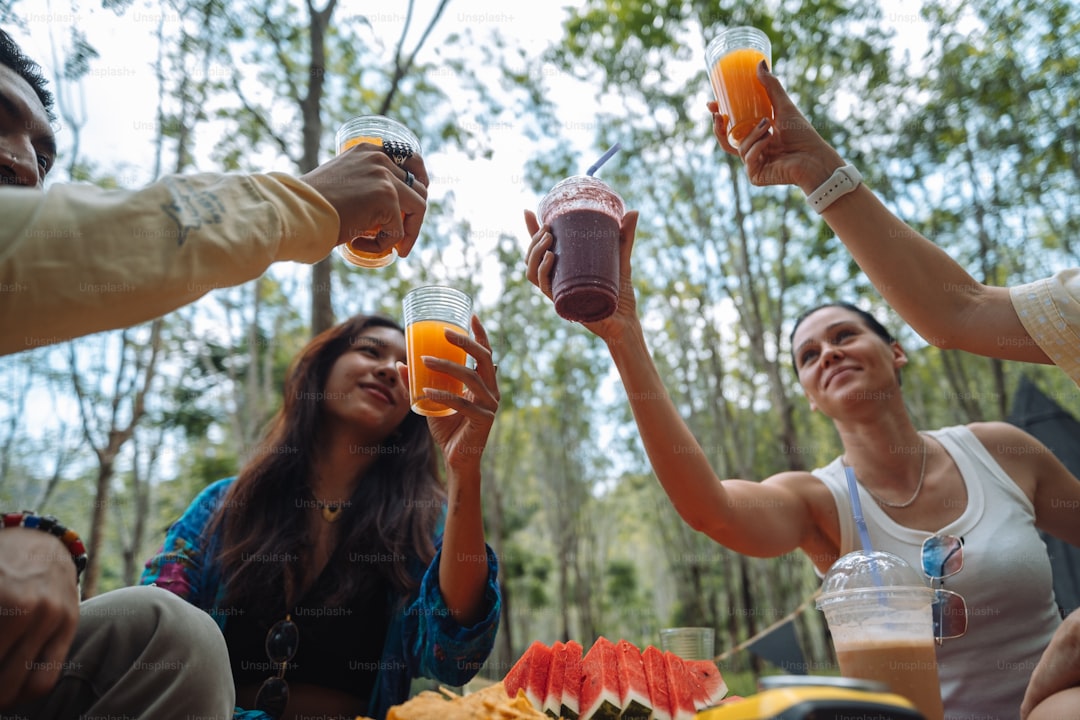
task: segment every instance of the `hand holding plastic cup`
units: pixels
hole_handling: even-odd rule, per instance
[[[715,629],[710,627],[674,627],[660,629],[660,645],[662,650],[671,652],[687,660],[712,660],[715,655]]]
[[[380,115],[357,116],[345,122],[336,133],[335,144],[339,155],[357,144],[366,143],[380,146],[393,161],[400,166],[410,157],[421,152],[420,140],[406,127],[393,119]],[[370,241],[378,237],[381,227],[375,227],[360,233],[356,238],[338,246],[339,254],[353,265],[370,268],[383,267],[392,263],[397,257],[396,247],[392,246],[384,250],[372,250],[376,246]]]
[[[944,714],[937,668],[931,606],[935,592],[925,585],[920,574],[900,557],[883,551],[855,551],[836,561],[825,576],[817,605],[825,614],[843,677],[885,682],[893,692],[909,699],[928,720],[942,720]]]
[[[453,288],[435,285],[419,287],[409,292],[404,299],[403,304],[410,397],[412,410],[420,415],[438,417],[454,414],[456,410],[430,398],[426,388],[462,395],[464,388],[463,382],[447,374],[425,367],[422,357],[429,356],[451,361],[464,366],[468,363],[465,349],[451,343],[445,336],[446,329],[469,335],[472,299],[466,294]]]
[[[766,92],[757,76],[757,67],[763,58],[771,69],[771,44],[767,35],[754,27],[733,27],[723,31],[707,45],[705,57],[711,83],[721,113],[728,118],[728,139],[732,146],[737,148],[739,144],[763,118],[774,118],[773,108]]]
[[[556,257],[552,275],[552,293],[556,311],[564,319],[579,322],[594,322],[610,317],[617,309],[619,290],[619,248],[620,226],[626,209],[622,198],[604,182],[589,175],[577,175],[565,179],[555,185],[540,202],[537,215],[541,224],[550,228],[553,238],[551,250]]]

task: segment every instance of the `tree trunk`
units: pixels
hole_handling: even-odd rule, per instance
[[[325,72],[325,35],[336,4],[336,0],[330,0],[321,11],[317,11],[308,2],[310,47],[309,68],[309,81],[307,95],[300,102],[302,117],[303,156],[300,163],[300,171],[304,173],[311,171],[319,165],[320,142],[323,130],[321,110]],[[334,325],[335,319],[332,303],[332,282],[331,263],[335,255],[331,255],[311,267],[311,335],[315,336]]]

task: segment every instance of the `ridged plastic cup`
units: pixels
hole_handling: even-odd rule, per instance
[[[843,676],[887,683],[893,692],[910,700],[928,720],[940,720],[944,717],[935,651],[932,612],[934,591],[924,584],[921,575],[899,556],[883,551],[857,552],[847,554],[836,561],[824,578],[816,606],[824,612]]]
[[[464,349],[450,343],[445,337],[444,331],[449,329],[469,336],[472,300],[469,295],[454,288],[434,285],[415,288],[404,297],[403,305],[411,409],[419,415],[439,417],[453,414],[457,411],[430,398],[425,387],[462,395],[464,387],[462,382],[446,374],[425,368],[421,357],[432,356],[452,361],[463,366],[467,366],[467,355]]]
[[[771,69],[771,43],[767,35],[757,28],[742,26],[725,29],[706,46],[705,58],[711,84],[721,113],[728,117],[728,140],[735,148],[763,118],[774,118],[773,108],[766,92],[757,76],[757,66],[763,58]]]
[[[686,660],[712,660],[715,655],[715,629],[710,627],[674,627],[660,629],[660,645],[662,650],[670,651]]]
[[[619,241],[620,225],[626,209],[622,198],[604,182],[592,176],[583,175],[569,177],[556,184],[540,202],[537,215],[542,225],[549,226],[554,239],[551,250],[555,256],[552,283],[552,291],[556,312],[565,319],[577,322],[593,322],[607,318],[617,310],[620,277],[619,268]]]
[[[357,116],[342,124],[335,136],[335,146],[339,155],[359,143],[368,143],[378,145],[387,149],[388,143],[393,142],[413,153],[421,153],[420,142],[416,135],[404,125],[388,117],[380,115]],[[384,267],[394,262],[397,256],[396,247],[392,246],[384,250],[371,251],[374,244],[370,241],[378,237],[381,227],[375,227],[361,232],[353,239],[338,246],[338,252],[347,261],[356,266],[368,268]],[[396,162],[401,163],[395,155],[387,152]]]

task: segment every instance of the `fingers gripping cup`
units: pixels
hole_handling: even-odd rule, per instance
[[[609,317],[617,308],[619,288],[619,244],[620,226],[626,208],[621,197],[605,183],[590,175],[571,176],[556,184],[540,202],[537,214],[542,225],[550,227],[553,238],[552,251],[556,258],[552,278],[552,291],[556,312],[566,320],[581,322],[593,322]]]
[[[771,69],[771,44],[764,32],[752,27],[735,27],[724,30],[707,45],[706,52],[706,62],[715,96],[721,112],[728,117],[728,139],[735,148],[763,118],[773,118],[773,110],[767,94],[757,77],[757,67],[763,58]]]
[[[909,699],[928,720],[941,720],[944,715],[937,669],[931,608],[935,592],[926,586],[918,572],[898,556],[882,551],[863,552],[858,550],[841,557],[826,574],[816,606],[825,613],[843,677],[885,682],[893,692]]]
[[[379,115],[357,116],[345,122],[336,133],[335,144],[339,155],[357,144],[366,143],[380,146],[393,161],[400,166],[413,155],[422,152],[419,140],[407,127],[390,118]],[[353,265],[370,268],[383,267],[392,263],[397,257],[396,248],[392,246],[384,250],[378,250],[372,241],[379,236],[382,227],[374,227],[360,232],[356,237],[338,247],[339,254]]]
[[[424,388],[440,390],[459,395],[464,391],[463,383],[447,374],[429,369],[424,364],[422,356],[433,356],[466,366],[466,353],[464,349],[450,343],[444,335],[447,329],[468,335],[471,313],[471,298],[466,294],[453,288],[441,286],[423,286],[410,291],[404,299],[403,304],[410,397],[412,410],[421,415],[439,417],[453,414],[457,411],[431,399]]]

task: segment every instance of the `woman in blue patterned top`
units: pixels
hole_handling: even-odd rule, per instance
[[[481,457],[500,401],[488,337],[477,317],[472,320],[473,337],[448,331],[447,337],[475,359],[475,370],[428,357],[426,366],[462,379],[467,387],[462,397],[440,392],[434,397],[458,413],[429,419],[410,412],[404,336],[400,326],[381,316],[356,316],[314,338],[295,360],[286,378],[283,406],[239,475],[208,486],[169,530],[160,552],[148,561],[141,582],[166,588],[213,615],[226,637],[237,694],[237,719],[384,716],[389,707],[406,700],[413,677],[430,677],[450,685],[464,685],[478,670],[492,649],[501,608],[495,555],[485,543],[481,515]],[[441,482],[436,444],[445,459],[446,483]]]

